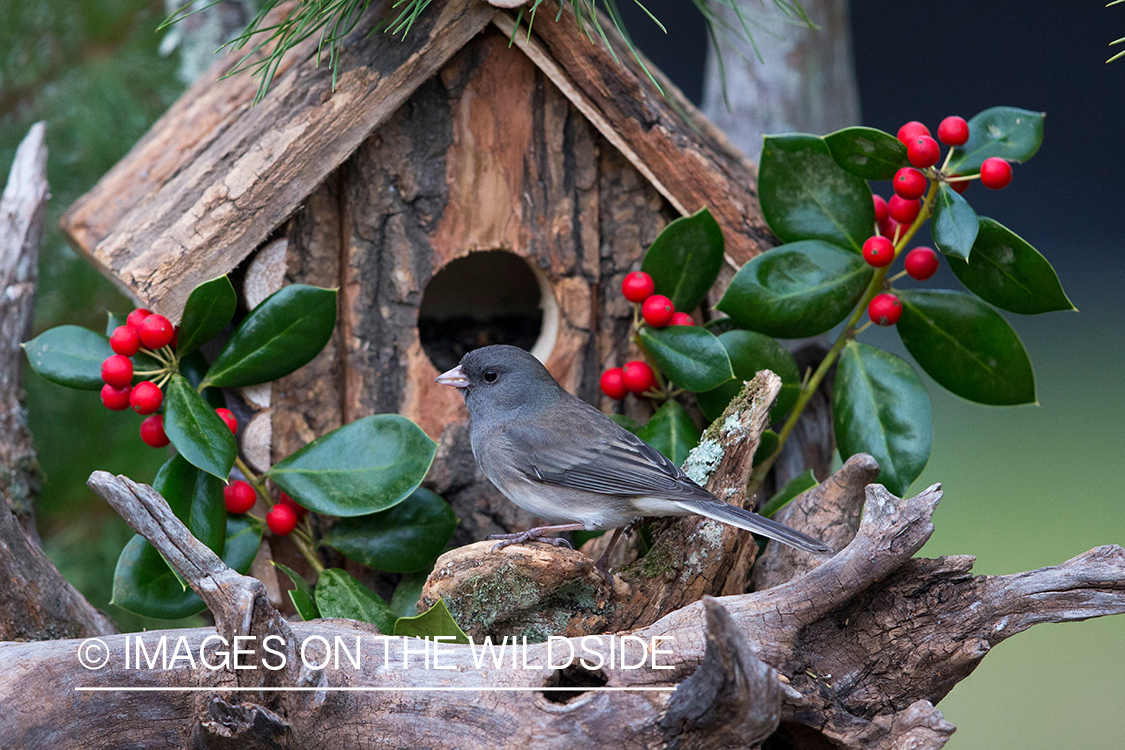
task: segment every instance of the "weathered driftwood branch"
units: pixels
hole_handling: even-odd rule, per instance
[[[1061,566],[1010,576],[972,578],[967,574],[969,559],[911,560],[932,533],[930,518],[941,493],[937,485],[909,500],[896,499],[878,484],[867,487],[863,520],[852,542],[832,559],[798,578],[766,591],[693,603],[630,635],[672,638],[663,670],[621,668],[619,662],[593,670],[553,669],[563,643],[609,659],[609,646],[572,639],[528,646],[500,666],[475,664],[471,646],[442,645],[441,662],[453,670],[422,669],[422,642],[377,641],[373,627],[340,619],[290,624],[285,652],[292,655],[306,637],[363,639],[365,656],[357,668],[343,658],[338,666],[290,668],[277,672],[276,685],[314,688],[305,692],[223,692],[247,682],[266,682],[253,673],[182,666],[178,669],[124,669],[119,658],[100,670],[88,671],[77,665],[74,640],[0,646],[0,698],[11,721],[0,723],[0,747],[183,746],[193,736],[197,747],[226,747],[257,732],[251,746],[265,746],[264,736],[283,738],[287,747],[476,747],[670,746],[714,746],[731,731],[748,742],[750,728],[716,727],[717,703],[674,692],[604,692],[594,687],[660,687],[690,683],[695,691],[744,700],[736,683],[764,680],[737,640],[722,615],[705,613],[720,604],[754,656],[780,673],[782,701],[777,739],[807,746],[863,748],[940,747],[953,729],[932,705],[997,642],[1038,622],[1057,622],[1125,612],[1125,550],[1114,545],[1095,549]],[[240,607],[252,600],[253,623],[278,621],[264,597],[243,595],[261,585],[222,568],[177,526],[161,499],[145,489],[101,475],[95,484],[117,498],[125,517],[153,542],[216,611],[221,628],[238,627]],[[214,687],[214,693],[104,693],[94,700],[74,700],[74,687]],[[211,629],[167,632],[197,652]],[[480,700],[482,687],[523,689],[486,702]],[[120,656],[129,635],[105,638],[109,653]],[[326,650],[314,639],[306,656],[320,662]],[[346,686],[378,686],[383,692],[337,692]],[[414,668],[403,668],[404,648],[409,648]],[[458,689],[443,694],[417,688]],[[754,711],[769,712],[769,699]],[[560,685],[567,693],[543,691]]]
[[[111,621],[91,606],[80,593],[64,579],[42,551],[36,531],[32,502],[38,491],[38,469],[34,447],[21,403],[20,368],[23,357],[20,346],[30,335],[37,275],[38,252],[47,198],[45,125],[37,122],[19,145],[0,204],[0,415],[0,523],[0,640],[36,640],[81,637],[116,632]]]

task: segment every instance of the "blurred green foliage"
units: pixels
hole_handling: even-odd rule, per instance
[[[34,121],[47,121],[48,175],[51,192],[41,253],[35,332],[66,323],[104,330],[106,310],[128,311],[132,305],[91,266],[71,250],[57,225],[61,213],[115,164],[180,93],[176,56],[161,57],[157,49],[162,37],[154,31],[165,15],[162,0],[74,0],[66,3],[19,0],[0,0],[0,162],[6,171],[18,144]],[[75,391],[47,383],[26,367],[24,375],[30,424],[45,477],[37,515],[46,550],[63,572],[97,607],[107,607],[116,556],[131,534],[122,521],[84,486],[92,470],[103,469],[150,481],[167,454],[144,447],[138,438],[140,417],[131,413],[110,413],[101,406],[96,392]],[[147,623],[116,608],[107,608],[123,629],[136,629]]]

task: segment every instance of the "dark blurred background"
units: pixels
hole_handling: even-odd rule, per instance
[[[1081,312],[1030,317],[1007,315],[1023,339],[1036,368],[1040,406],[986,408],[954,398],[927,379],[934,409],[935,437],[931,462],[914,489],[941,481],[946,490],[925,555],[976,554],[978,574],[1003,574],[1056,564],[1099,544],[1125,543],[1125,498],[1118,475],[1125,462],[1125,382],[1120,285],[1125,277],[1121,177],[1125,164],[1125,59],[1108,65],[1109,42],[1125,34],[1125,7],[1105,8],[1102,3],[901,0],[895,3],[851,0],[851,21],[864,124],[894,132],[906,120],[919,119],[933,128],[948,114],[969,116],[1001,103],[1047,112],[1045,143],[1033,161],[1016,167],[1014,183],[998,194],[974,185],[967,196],[979,213],[997,218],[1037,247],[1055,267],[1065,289]],[[101,330],[106,310],[127,310],[129,305],[93,269],[73,254],[55,226],[63,210],[112,166],[181,92],[176,51],[162,57],[156,26],[165,14],[161,0],[74,0],[64,3],[0,0],[0,166],[6,174],[15,147],[33,121],[47,120],[52,198],[43,247],[36,330],[70,322]],[[939,706],[959,729],[950,748],[1121,748],[1120,712],[1125,706],[1125,616],[1076,624],[1041,626],[1003,643]],[[95,604],[106,608],[114,561],[131,533],[111,511],[85,491],[84,480],[94,468],[152,478],[165,453],[141,447],[136,437],[140,417],[102,410],[95,395],[52,386],[28,371],[25,377],[30,418],[46,477],[38,518],[48,554]],[[671,32],[667,37],[628,2],[621,7],[634,42],[698,104],[702,90],[707,28],[692,4],[681,0],[644,0]],[[902,354],[893,331],[866,331],[864,339]],[[110,608],[120,627],[134,629],[155,624]],[[943,268],[939,286],[959,286]]]

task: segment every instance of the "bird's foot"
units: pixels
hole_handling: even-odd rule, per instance
[[[538,527],[520,533],[489,535],[488,540],[502,540],[491,549],[495,552],[511,545],[535,541],[550,544],[556,547],[563,546],[573,549],[573,547],[567,540],[560,537],[546,536],[542,534],[551,528]]]

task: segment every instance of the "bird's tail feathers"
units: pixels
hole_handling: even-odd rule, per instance
[[[829,552],[829,548],[821,542],[775,521],[737,506],[713,500],[695,499],[678,501],[681,506],[694,513],[767,537],[808,552],[821,553]]]

